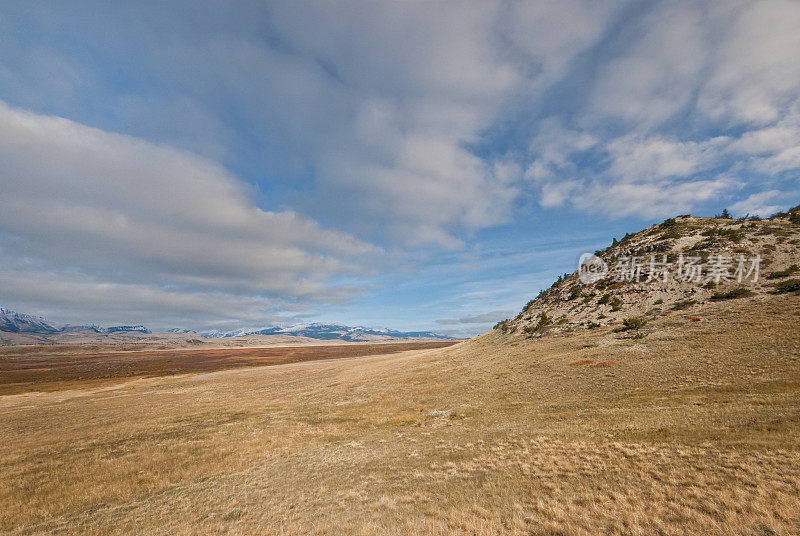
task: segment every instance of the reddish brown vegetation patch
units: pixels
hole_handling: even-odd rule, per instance
[[[31,391],[49,391],[71,388],[85,387],[88,382],[93,386],[111,383],[125,379],[214,371],[235,368],[274,365],[315,360],[346,358],[395,353],[404,351],[447,347],[458,341],[359,344],[344,344],[323,346],[282,347],[235,349],[149,351],[80,355],[16,356],[0,359],[0,395],[14,394]]]

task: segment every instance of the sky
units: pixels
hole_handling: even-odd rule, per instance
[[[402,2],[139,1],[135,2],[0,0],[0,305],[67,323],[144,324],[151,328],[225,329],[326,321],[472,336],[513,314],[561,273],[574,271],[580,254],[607,246],[612,239],[677,214],[712,215],[727,207],[735,216],[766,215],[800,204],[800,1],[606,1],[602,0]]]

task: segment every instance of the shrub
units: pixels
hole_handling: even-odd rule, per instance
[[[610,301],[610,294],[605,294],[600,298],[601,299],[597,302],[602,305],[604,304],[608,304]]]
[[[730,213],[727,209],[723,209],[722,213],[714,216],[715,219],[731,219]]]
[[[540,329],[545,327],[551,324],[552,323],[552,319],[551,318],[547,316],[546,312],[542,311],[540,315],[539,320],[537,324],[535,329]]]
[[[493,328],[495,330],[500,330],[503,334],[508,333],[508,332],[510,328],[508,318],[497,323]]]
[[[579,285],[574,285],[576,286],[571,287],[570,292],[568,298],[569,300],[573,300],[577,298],[581,295],[581,289]]]
[[[717,236],[721,238],[726,238],[731,241],[736,243],[740,242],[743,238],[741,231],[736,229],[712,228],[702,231],[701,234],[702,236],[711,237]]]
[[[695,300],[688,299],[686,300],[680,300],[675,302],[672,307],[673,310],[681,310],[686,309],[697,303]]]
[[[774,279],[786,277],[796,272],[800,271],[800,267],[798,267],[795,263],[785,270],[772,272],[765,277],[768,279]]]
[[[523,308],[520,314],[525,313],[534,305],[535,300],[530,300]]]
[[[752,291],[748,289],[744,288],[737,288],[731,290],[727,292],[721,292],[715,293],[711,296],[711,300],[717,301],[724,300],[735,299],[745,297],[752,295]]]
[[[626,330],[633,330],[637,331],[637,332],[647,324],[647,322],[644,318],[640,317],[632,317],[623,320],[623,325]]]
[[[622,301],[619,297],[615,297],[610,303],[612,312],[613,311],[617,311],[621,310],[623,302]]]
[[[682,235],[676,230],[671,230],[661,235],[660,239],[662,240],[671,239],[677,239],[681,238]]]
[[[659,305],[664,303],[664,300],[659,298],[659,299],[654,302],[654,305]]]
[[[800,293],[800,279],[789,279],[772,285],[774,287],[773,294],[780,294],[792,292]]]
[[[600,327],[600,324],[596,322],[589,322],[588,326],[588,329],[595,329]]]

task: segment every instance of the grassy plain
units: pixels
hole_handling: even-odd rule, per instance
[[[649,323],[641,340],[606,328],[536,340],[493,333],[448,348],[408,351],[386,355],[134,379],[98,387],[74,385],[64,390],[0,396],[0,532],[8,534],[441,534],[564,534],[705,534],[790,535],[800,533],[800,296],[782,296],[767,300],[748,298],[710,305],[707,311],[688,319],[679,311]]]

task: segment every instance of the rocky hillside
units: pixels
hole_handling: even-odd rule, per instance
[[[690,314],[699,312],[706,303],[738,299],[765,300],[776,294],[800,292],[800,205],[788,212],[777,214],[768,219],[751,218],[740,219],[679,216],[626,236],[588,258],[578,271],[560,277],[551,287],[529,302],[516,317],[498,323],[494,330],[513,336],[541,337],[550,334],[617,324],[635,329],[649,319],[668,314]]]

